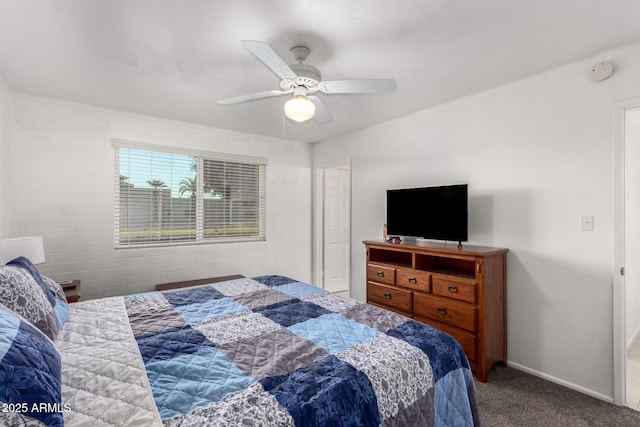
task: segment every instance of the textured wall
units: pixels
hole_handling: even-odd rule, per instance
[[[26,96],[17,95],[15,103],[14,152],[11,160],[15,171],[11,195],[11,213],[15,219],[13,227],[16,235],[40,234],[44,236],[47,262],[41,266],[42,271],[56,279],[81,279],[83,299],[132,293],[150,290],[158,283],[239,273],[248,276],[276,273],[310,281],[311,162],[310,149],[307,144],[229,132],[203,127]],[[110,139],[115,139],[267,158],[267,242],[259,242],[114,250],[114,149]]]

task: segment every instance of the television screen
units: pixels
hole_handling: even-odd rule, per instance
[[[387,231],[389,236],[408,236],[439,240],[467,241],[468,227],[468,201],[467,184],[457,185],[387,190]]]

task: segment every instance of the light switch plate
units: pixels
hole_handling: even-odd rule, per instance
[[[583,231],[593,231],[594,229],[593,219],[593,215],[584,215],[580,216],[580,230]]]

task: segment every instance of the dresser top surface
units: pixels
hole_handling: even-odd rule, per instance
[[[380,240],[376,241],[364,241],[363,243],[368,247],[374,247],[384,249],[404,251],[415,251],[436,252],[444,254],[459,255],[486,256],[501,254],[506,254],[510,249],[463,244],[461,249],[458,249],[458,244],[450,242],[440,242],[421,240],[413,240],[403,241],[399,243],[391,243]]]

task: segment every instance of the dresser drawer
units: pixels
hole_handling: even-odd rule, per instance
[[[472,332],[476,332],[476,307],[443,298],[420,294],[415,293],[414,296],[414,314],[429,318],[461,328]]]
[[[475,283],[467,283],[440,277],[432,277],[432,293],[435,295],[439,295],[475,304],[476,302],[476,288]]]
[[[389,286],[369,282],[367,285],[367,301],[375,304],[395,309],[410,315],[412,308],[412,291],[404,290]]]
[[[449,334],[461,345],[469,361],[475,361],[477,358],[476,347],[477,335],[441,322],[419,316],[416,316],[416,320],[418,320],[428,324]]]
[[[385,266],[374,264],[367,264],[367,280],[376,282],[381,283],[393,285],[395,284],[395,279],[396,269],[392,267]]]
[[[396,285],[421,291],[426,292],[431,292],[431,274],[423,271],[413,270],[406,270],[398,269],[396,273]]]

